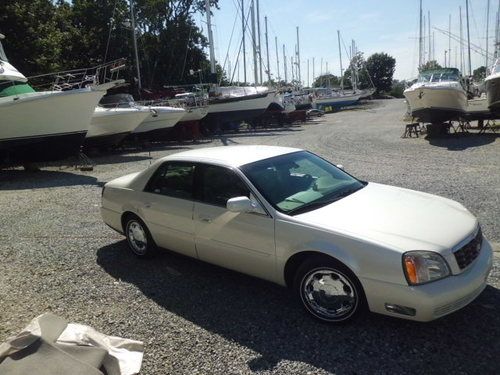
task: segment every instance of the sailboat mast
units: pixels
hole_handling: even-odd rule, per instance
[[[255,19],[255,4],[254,0],[251,0],[251,30],[252,40],[253,56],[254,78],[254,85],[258,85],[259,80],[258,79],[258,75],[257,54],[256,38]]]
[[[468,0],[466,0],[466,16],[467,32],[468,52],[468,62],[469,76],[471,76],[472,75],[471,62],[470,40],[470,36],[469,19],[469,11]]]
[[[135,59],[136,71],[137,75],[139,94],[141,90],[142,88],[141,77],[138,54],[137,39],[136,35],[135,18],[133,0],[130,0],[131,23],[133,39],[133,43]]]
[[[205,7],[207,18],[207,24],[209,41],[210,51],[210,57],[211,73],[214,74],[216,73],[215,61],[215,57],[214,46],[212,29],[211,24],[210,0],[205,0]]]
[[[246,47],[245,38],[246,30],[245,21],[244,0],[241,0],[241,9],[242,29],[242,35],[243,53],[243,57],[242,55],[243,61],[244,82],[245,83],[247,82],[247,78],[246,57]]]
[[[275,37],[275,42],[276,58],[277,68],[277,72],[278,84],[281,81],[280,72],[279,53],[278,49],[277,36],[275,36]]]
[[[298,77],[299,85],[302,85],[301,76],[301,70],[300,53],[299,34],[299,26],[296,27],[297,41],[297,56],[296,60],[298,68]]]
[[[257,42],[258,44],[257,49],[258,53],[259,69],[259,75],[260,79],[259,82],[262,86],[263,79],[262,68],[262,55],[261,40],[260,19],[260,11],[259,0],[256,0],[257,8],[256,6],[257,12],[257,36],[258,34]]]
[[[487,0],[487,10],[486,29],[486,52],[485,65],[486,69],[488,69],[489,63],[488,49],[489,45],[489,28],[490,8],[490,0]]]
[[[463,30],[462,13],[461,6],[459,7],[460,21],[460,68],[461,66],[460,70],[462,73],[463,75],[465,67],[464,60],[463,40]]]
[[[343,75],[342,58],[341,44],[340,37],[340,32],[341,31],[337,30],[338,38],[339,55],[340,65],[340,69],[341,85],[341,89],[343,92]]]
[[[287,65],[285,49],[285,44],[283,44],[283,55],[284,73],[284,78],[286,84],[288,80],[287,73]]]
[[[422,49],[423,45],[422,36],[422,21],[423,17],[422,12],[422,0],[420,0],[420,9],[419,16],[420,14],[419,27],[419,64],[418,69],[419,67],[419,70],[423,63],[422,56]],[[339,48],[340,46],[340,40],[339,42]]]
[[[266,56],[267,64],[266,68],[268,81],[268,85],[269,85],[271,81],[270,66],[269,54],[268,37],[268,29],[267,16],[265,16],[265,31],[266,51]]]
[[[429,48],[428,60],[431,61],[432,59],[432,52],[431,33],[431,25],[430,10],[428,10],[428,50]]]
[[[315,78],[315,57],[313,57],[312,68],[312,78],[313,84],[314,86]]]
[[[448,64],[451,68],[451,14],[449,14],[449,26],[448,35],[449,39],[448,52]]]
[[[309,59],[307,59],[307,87],[310,87],[310,79],[309,64]]]

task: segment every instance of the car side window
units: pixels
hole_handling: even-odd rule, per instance
[[[148,183],[145,190],[148,192],[168,196],[185,199],[192,199],[193,183],[194,171],[195,167],[192,163],[172,162],[167,162],[160,166]]]
[[[205,165],[202,170],[202,184],[200,198],[203,202],[219,206],[226,207],[227,201],[231,198],[242,196],[250,197],[250,191],[243,181],[231,170],[227,168],[217,166]]]

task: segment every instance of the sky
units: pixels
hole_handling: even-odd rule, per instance
[[[278,45],[281,77],[283,77],[283,43],[285,46],[290,80],[290,58],[294,53],[296,42],[296,27],[299,27],[301,71],[302,82],[306,85],[312,84],[313,66],[313,57],[315,61],[315,76],[325,72],[327,63],[329,72],[336,75],[340,73],[337,30],[340,30],[343,42],[348,50],[352,39],[356,42],[357,49],[364,53],[365,59],[375,52],[385,52],[396,59],[395,79],[411,79],[417,77],[419,22],[419,0],[260,0],[261,35],[262,45],[263,70],[267,67],[264,31],[264,16],[268,17],[268,32],[271,75],[276,78],[277,72],[275,36],[278,40]],[[237,7],[241,0],[219,0],[219,9],[212,8],[213,14],[212,19],[216,59],[228,70],[229,66],[227,60],[231,61],[235,81],[243,80],[242,51],[237,59],[242,37],[241,12]],[[428,12],[430,12],[431,27],[434,43],[435,59],[444,66],[445,52],[448,48],[449,38],[433,27],[448,30],[451,13],[451,34],[460,35],[459,6],[462,7],[464,41],[466,41],[465,0],[422,0],[427,31]],[[486,17],[488,0],[469,0],[469,19],[471,43],[486,48]],[[489,51],[493,53],[496,15],[500,0],[490,0],[489,35]],[[246,42],[247,82],[253,82],[253,71],[251,35],[247,29]],[[451,65],[461,68],[459,43],[451,39]],[[477,53],[471,52],[472,70],[486,63],[485,58]],[[203,29],[206,35],[207,28],[205,16],[197,15],[196,21]],[[343,68],[348,64],[346,58],[346,49],[342,45]],[[468,73],[467,48],[464,48],[465,72]],[[246,14],[252,0],[244,0]],[[309,77],[307,73],[307,60],[309,60]],[[238,80],[238,70],[234,68],[236,64],[240,66]],[[426,50],[428,43],[428,34],[426,30]]]

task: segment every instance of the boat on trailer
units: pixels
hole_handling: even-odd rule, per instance
[[[32,163],[59,160],[78,154],[89,127],[94,110],[98,102],[105,92],[93,88],[85,83],[64,90],[53,87],[46,91],[35,91],[29,83],[27,78],[12,65],[8,61],[2,47],[0,49],[0,165],[20,165]]]
[[[422,122],[436,124],[440,124],[446,121],[458,119],[464,116],[467,111],[467,92],[465,82],[458,69],[454,68],[443,68],[424,71],[420,73],[417,82],[404,91],[404,95],[409,104],[411,116],[416,120]]]
[[[487,95],[488,108],[493,112],[500,115],[500,59],[496,59],[495,63],[491,69],[490,73],[485,79],[485,83]]]

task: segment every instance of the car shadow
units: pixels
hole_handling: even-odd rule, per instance
[[[62,171],[58,171],[40,170],[36,171],[14,170],[2,170],[0,173],[0,191],[5,190],[15,190],[38,189],[57,187],[85,185],[103,186],[103,182],[98,181],[96,177],[78,174]]]
[[[434,146],[446,148],[451,151],[461,151],[470,148],[483,146],[488,144],[493,143],[500,134],[486,133],[488,134],[467,133],[469,134],[451,134],[444,137],[425,137],[429,142],[429,144]]]
[[[246,363],[251,371],[271,371],[283,360],[303,362],[327,371],[337,373],[422,373],[494,373],[498,368],[500,321],[500,290],[489,286],[476,301],[458,312],[430,323],[419,323],[371,314],[364,315],[354,323],[338,326],[329,326],[311,319],[296,303],[288,290],[274,284],[214,266],[166,251],[159,254],[152,260],[139,260],[130,253],[124,240],[100,248],[97,252],[97,263],[114,278],[134,285],[147,297],[163,308],[186,319],[203,328],[258,353],[258,357]]]

